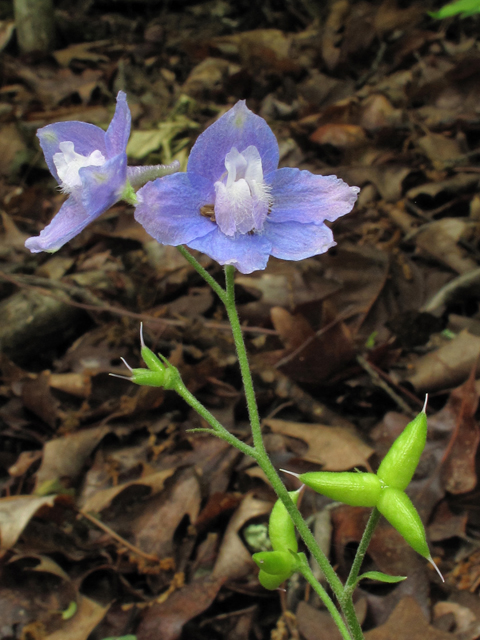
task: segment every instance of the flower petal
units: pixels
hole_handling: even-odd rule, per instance
[[[119,154],[124,153],[129,139],[131,124],[131,114],[127,102],[126,95],[123,91],[119,91],[117,97],[117,101],[115,113],[105,135],[105,140],[106,150],[109,158]]]
[[[218,181],[225,172],[225,158],[234,146],[241,153],[251,145],[257,148],[261,158],[264,175],[273,171],[278,167],[279,155],[278,143],[272,131],[264,119],[256,115],[246,107],[245,101],[239,101],[235,106],[222,116],[201,134],[193,147],[189,158],[187,171],[196,173],[203,176],[213,182]]]
[[[282,168],[265,178],[266,183],[271,185],[273,204],[269,221],[279,223],[290,221],[319,224],[326,220],[333,221],[351,211],[358,196],[359,188],[350,186],[335,176],[323,176],[293,168]]]
[[[81,194],[82,203],[90,218],[93,219],[109,208],[120,199],[126,183],[127,155],[124,153],[114,157],[101,166],[93,166],[85,167],[79,170],[79,175],[82,181]]]
[[[71,122],[61,122],[45,126],[37,131],[37,135],[47,163],[49,170],[59,183],[61,182],[58,175],[53,159],[53,155],[60,152],[59,144],[62,142],[73,142],[75,152],[84,156],[88,156],[97,149],[106,157],[105,133],[102,129],[92,124],[75,121]]]
[[[294,222],[276,223],[271,224],[268,218],[264,228],[264,237],[268,239],[272,245],[271,255],[280,259],[297,261],[326,252],[328,249],[336,244],[333,239],[332,231],[324,225],[314,224],[303,224]]]
[[[217,226],[207,217],[201,215],[200,208],[206,205],[213,205],[215,196],[213,184],[201,176],[189,173],[177,173],[148,183],[137,192],[139,203],[135,210],[135,218],[154,239],[163,244],[176,246],[182,244],[186,244],[211,232]]]
[[[271,248],[271,244],[264,236],[251,234],[239,235],[235,238],[231,238],[223,234],[218,228],[201,238],[188,242],[188,246],[205,253],[221,265],[234,265],[241,273],[248,274],[257,270],[264,270],[267,264]]]
[[[81,231],[90,223],[92,219],[87,213],[79,202],[71,195],[65,202],[47,227],[42,230],[39,236],[28,238],[24,245],[33,253],[37,253],[43,251],[55,252],[59,249]]]

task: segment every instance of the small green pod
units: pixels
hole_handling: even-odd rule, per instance
[[[409,545],[418,553],[429,561],[431,557],[426,538],[425,529],[418,513],[408,496],[401,490],[394,488],[388,487],[382,490],[380,498],[377,504],[377,508],[387,520],[404,538]]]
[[[295,533],[295,527],[283,503],[278,498],[272,510],[269,521],[269,536],[272,547],[274,551],[281,551],[288,552],[288,550],[298,552],[298,544]],[[301,489],[297,490],[289,493],[289,494],[295,504],[297,504]]]
[[[408,424],[400,435],[394,442],[379,467],[377,475],[386,485],[403,491],[409,484],[415,472],[426,443],[427,431],[427,420],[426,413],[423,411]]]
[[[351,506],[370,507],[375,507],[380,497],[381,489],[381,482],[375,474],[371,473],[349,472],[307,472],[299,476],[300,481],[315,491],[332,499],[346,504]]]
[[[144,344],[141,349],[141,354],[142,358],[149,369],[153,371],[161,372],[165,370],[165,366],[152,350],[147,347]]]
[[[269,574],[262,570],[260,570],[258,577],[260,584],[265,588],[269,590],[275,590],[279,588],[282,583],[290,577],[290,574],[276,575]]]
[[[259,568],[266,573],[274,575],[284,575],[288,573],[291,575],[295,569],[295,560],[291,553],[287,551],[269,551],[265,552],[260,552],[253,554],[252,558]]]
[[[131,370],[131,381],[139,385],[145,386],[160,387],[164,387],[165,375],[165,371],[158,371],[142,368],[136,368]]]

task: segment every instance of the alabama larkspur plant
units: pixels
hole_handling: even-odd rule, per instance
[[[205,253],[222,265],[234,265],[242,274],[265,268],[270,255],[287,260],[299,260],[325,252],[335,244],[331,230],[324,224],[350,212],[356,200],[359,189],[348,185],[336,176],[321,176],[293,168],[278,168],[279,150],[276,138],[264,119],[254,114],[240,101],[200,135],[190,154],[186,173],[179,173],[148,183],[139,190],[135,216],[151,236],[161,243],[174,246],[183,244]]]
[[[131,116],[124,91],[119,91],[114,116],[106,132],[95,125],[76,121],[55,123],[39,129],[37,133],[49,170],[56,179],[62,191],[70,195],[51,222],[38,236],[29,238],[24,245],[34,253],[45,251],[54,252],[79,233],[91,222],[122,198],[136,202],[134,188],[143,185],[147,180],[178,170],[178,161],[169,166],[147,167],[127,167],[126,148],[130,133]]]

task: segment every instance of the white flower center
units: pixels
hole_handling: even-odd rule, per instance
[[[70,141],[66,141],[59,144],[60,152],[53,154],[53,160],[59,177],[61,181],[61,187],[63,191],[68,193],[72,192],[74,188],[81,186],[81,179],[79,175],[79,169],[90,166],[102,166],[106,161],[106,159],[99,150],[95,150],[88,156],[81,155],[75,152],[74,147],[74,143]]]
[[[255,146],[250,146],[241,153],[234,146],[227,154],[225,158],[226,173],[214,184],[216,195],[214,207],[215,219],[221,231],[228,236],[234,236],[237,232],[243,234],[256,230],[262,229],[270,207],[272,203],[270,188],[264,181],[262,164],[259,152]]]

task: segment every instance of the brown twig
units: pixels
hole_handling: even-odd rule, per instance
[[[151,562],[159,563],[162,561],[157,556],[151,555],[144,552],[140,549],[127,541],[105,524],[93,516],[81,509],[77,509],[79,514],[103,531],[108,535],[137,555],[142,557]]]
[[[34,276],[25,276],[15,277],[0,271],[0,278],[5,280],[21,288],[33,290],[39,293],[78,308],[99,313],[104,312],[134,319],[145,323],[166,326],[185,327],[188,321],[162,318],[130,311],[121,307],[106,304],[87,290],[57,281],[53,282],[46,278],[41,278]],[[86,297],[93,301],[93,304],[82,303],[56,295],[44,287],[50,287],[65,291],[69,296],[74,295]],[[260,327],[253,327],[243,326],[242,330],[247,333],[278,335],[277,330]],[[230,332],[230,325],[226,323],[208,321],[204,323],[207,328]],[[33,284],[35,282],[42,284]]]

